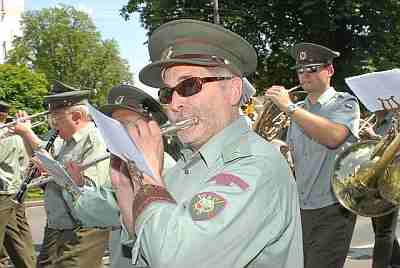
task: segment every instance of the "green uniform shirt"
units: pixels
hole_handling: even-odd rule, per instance
[[[100,134],[95,127],[93,123],[90,124],[73,135],[71,139],[67,141],[57,139],[55,145],[55,159],[63,163],[71,160],[80,163],[89,162],[103,154],[107,153],[105,145]],[[90,194],[85,191],[75,202],[66,191],[53,182],[49,182],[46,187],[45,194],[45,206],[47,214],[47,221],[48,227],[55,229],[71,229],[80,224],[80,220],[76,217],[76,213],[75,209],[81,207],[85,207],[86,198],[84,194]],[[86,183],[100,192],[103,187],[101,186],[111,185],[109,175],[109,161],[105,160],[98,163],[85,170],[84,174],[87,178]],[[86,209],[96,209],[90,208],[86,207]]]
[[[147,206],[137,220],[135,228],[137,236],[133,249],[133,261],[138,265],[143,265],[142,256],[151,268],[188,267],[226,267],[299,268],[303,267],[302,239],[298,196],[294,179],[290,174],[288,165],[282,155],[272,146],[252,131],[244,119],[240,118],[213,137],[195,154],[186,152],[184,159],[179,161],[176,166],[166,172],[164,178],[167,189],[178,203],[154,202]]]
[[[22,178],[22,174],[25,170],[27,161],[27,156],[22,138],[16,134],[11,136],[5,137],[0,139],[0,194],[15,194],[18,190],[21,183]],[[7,129],[0,129],[0,136],[6,135]]]

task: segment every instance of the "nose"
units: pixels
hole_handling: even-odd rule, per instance
[[[184,107],[184,103],[186,102],[187,97],[183,97],[179,95],[176,91],[174,91],[172,96],[171,103],[169,105],[169,109],[174,112],[178,112],[179,111]]]

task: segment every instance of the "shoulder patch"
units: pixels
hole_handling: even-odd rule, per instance
[[[249,186],[250,185],[239,177],[232,174],[226,173],[219,173],[207,181],[209,182],[213,181],[218,185],[230,186],[233,184],[237,185],[240,188],[244,191],[245,189],[246,191]]]
[[[226,200],[221,196],[213,192],[203,192],[199,193],[192,198],[190,205],[190,213],[193,220],[196,221],[208,220],[214,217],[226,207]]]

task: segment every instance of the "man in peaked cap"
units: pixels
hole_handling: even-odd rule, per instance
[[[250,129],[244,118],[239,116],[240,98],[244,95],[242,77],[256,70],[257,55],[251,45],[238,35],[218,25],[192,20],[178,20],[164,24],[154,31],[149,41],[149,50],[152,63],[142,69],[139,75],[141,81],[150,86],[161,87],[159,92],[160,102],[164,104],[170,122],[176,122],[190,118],[196,118],[198,123],[177,133],[179,138],[188,148],[182,151],[182,157],[174,167],[166,171],[162,169],[163,149],[159,126],[154,122],[137,121],[135,125],[129,125],[128,131],[143,154],[154,176],[150,177],[128,164],[130,182],[123,178],[112,177],[113,186],[118,187],[117,198],[120,205],[132,204],[131,214],[122,212],[124,226],[134,240],[133,261],[138,265],[148,264],[151,268],[181,267],[302,267],[303,261],[298,197],[294,179],[290,174],[288,165],[279,152]],[[139,254],[145,258],[145,263],[140,263]]]
[[[14,197],[18,190],[21,183],[23,171],[26,166],[28,158],[24,148],[23,140],[17,135],[8,136],[8,129],[0,129],[0,251],[6,250],[13,264],[17,267],[35,267],[36,258],[30,227],[27,221],[24,204],[15,204]],[[0,126],[6,122],[11,105],[3,101],[0,101]]]
[[[300,203],[302,220],[305,267],[310,268],[318,267],[333,268],[343,267],[350,244],[356,218],[355,215],[341,206],[332,189],[331,182],[334,162],[338,154],[357,139],[360,113],[358,103],[356,98],[347,93],[337,92],[331,85],[331,78],[335,72],[332,63],[334,58],[339,56],[339,53],[320,45],[309,43],[299,43],[292,48],[290,53],[296,62],[295,66],[300,84],[308,94],[306,100],[295,105],[290,99],[287,90],[281,86],[273,86],[266,91],[266,96],[270,98],[281,110],[289,115],[291,122],[287,136],[287,140],[294,161],[296,180],[300,197]]]
[[[93,191],[86,187],[85,201],[75,202],[74,214],[84,226],[89,227],[97,226],[106,228],[112,226],[111,239],[110,238],[111,267],[129,267],[131,264],[131,248],[127,245],[121,245],[121,230],[119,213],[120,209],[117,204],[114,191],[118,191],[118,189],[112,189],[111,182],[105,185],[100,189],[93,189]],[[124,84],[113,87],[110,91],[108,97],[108,103],[100,108],[103,113],[119,121],[125,125],[134,123],[139,119],[154,120],[160,124],[164,124],[167,120],[167,118],[158,102],[145,92],[134,86]],[[78,186],[84,184],[79,166],[70,163],[67,168]],[[171,167],[175,164],[175,160],[166,153],[165,155],[167,160],[163,163],[165,168]],[[124,204],[120,210],[131,210],[131,204]],[[112,172],[113,176],[123,176],[119,169]],[[178,155],[179,146],[175,146],[175,151],[168,151],[173,155]],[[120,159],[114,159],[113,166],[115,164],[120,165]]]
[[[37,267],[102,267],[102,260],[109,237],[109,230],[97,228],[88,228],[82,225],[80,221],[76,216],[75,207],[84,204],[86,199],[85,192],[75,200],[71,198],[68,190],[61,187],[54,180],[50,180],[45,187],[45,207],[47,215],[47,221],[44,238],[38,259]],[[78,163],[91,161],[99,156],[107,153],[105,145],[102,139],[90,118],[85,104],[91,91],[78,90],[55,80],[51,94],[45,97],[45,101],[48,105],[50,113],[49,120],[52,127],[59,135],[54,144],[54,159],[67,166],[71,160]],[[89,185],[98,189],[103,185],[110,182],[109,173],[109,161],[102,161],[86,169],[82,174]],[[30,127],[30,121],[22,121],[17,124],[14,131],[23,137],[30,152],[41,148],[43,143],[35,134]],[[18,112],[17,117],[24,117],[26,112]]]

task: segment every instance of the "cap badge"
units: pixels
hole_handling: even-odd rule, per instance
[[[117,104],[122,104],[124,102],[125,96],[119,96],[115,99],[114,103]]]
[[[165,50],[164,51],[161,56],[161,60],[169,60],[172,56],[173,52],[173,48],[174,47],[170,46]]]
[[[307,56],[307,55],[306,51],[301,51],[299,54],[299,60],[306,60]]]

